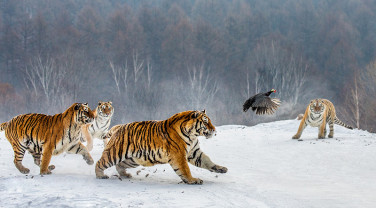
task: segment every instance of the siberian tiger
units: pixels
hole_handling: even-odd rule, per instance
[[[89,151],[91,151],[93,147],[93,137],[98,138],[103,140],[104,146],[104,148],[107,144],[107,139],[106,135],[108,131],[114,111],[114,109],[112,106],[112,101],[106,102],[99,101],[98,105],[94,111],[95,117],[94,122],[91,124],[87,124],[82,126],[83,140],[83,142],[85,138],[87,141],[87,147]]]
[[[17,116],[7,122],[0,124],[0,131],[5,131],[5,136],[11,144],[15,154],[14,161],[15,166],[21,173],[25,174],[29,173],[29,169],[22,165],[22,161],[26,150],[33,156],[35,165],[40,166],[40,174],[50,174],[55,167],[54,165],[49,166],[52,155],[57,155],[63,152],[78,154],[82,155],[87,164],[92,165],[94,162],[86,147],[80,142],[81,128],[82,125],[92,122],[94,119],[94,114],[88,106],[87,104],[75,103],[64,112],[56,115],[32,114],[25,114]]]
[[[102,156],[96,164],[95,172],[97,178],[106,179],[109,177],[103,171],[112,166],[116,165],[116,169],[121,176],[130,177],[132,176],[126,172],[126,168],[133,168],[140,165],[145,166],[152,166],[156,164],[162,164],[169,163],[177,175],[187,184],[202,184],[202,180],[198,178],[193,178],[189,169],[188,162],[198,167],[207,169],[214,172],[223,173],[227,173],[227,168],[213,163],[207,155],[201,150],[199,145],[198,136],[204,136],[209,139],[215,133],[215,129],[205,111],[185,111],[174,115],[167,120],[159,121],[150,121],[136,122],[114,126],[110,131],[111,137],[103,152]]]
[[[299,126],[298,131],[292,138],[295,139],[300,139],[303,129],[308,125],[319,128],[318,139],[324,139],[326,134],[326,124],[329,124],[330,131],[328,137],[333,139],[334,132],[333,125],[335,124],[343,126],[349,129],[353,129],[352,127],[345,124],[337,118],[334,106],[329,100],[323,99],[313,99],[310,103],[306,109],[305,113]]]

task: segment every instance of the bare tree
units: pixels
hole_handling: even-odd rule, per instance
[[[372,62],[368,64],[364,70],[354,70],[353,80],[348,84],[346,92],[351,92],[345,94],[344,103],[340,107],[340,113],[343,114],[346,119],[347,120],[352,123],[355,124],[358,129],[366,127],[364,122],[366,117],[372,114],[372,112],[369,108],[370,103],[374,103],[375,101],[374,97],[365,95],[370,94],[374,94],[376,89],[375,90],[376,78],[376,62]]]
[[[150,61],[150,57],[149,59],[148,57],[146,66],[147,74],[147,87],[150,91],[151,86],[152,76],[153,76],[152,73],[153,69]]]
[[[142,60],[141,62],[139,59],[139,54],[137,50],[135,51],[133,51],[132,59],[133,61],[133,67],[134,79],[134,83],[136,84],[141,74],[141,72],[143,68],[144,61]]]
[[[348,87],[349,87],[349,92],[351,93],[346,93],[345,97],[344,102],[339,108],[340,110],[337,114],[342,114],[348,121],[356,125],[356,128],[360,129],[361,127],[361,117],[363,109],[362,103],[364,103],[364,89],[363,82],[359,73],[355,73],[353,81]]]
[[[116,69],[112,62],[111,60],[110,62],[110,66],[112,70],[113,79],[118,93],[120,96],[120,88],[121,70],[117,68]]]
[[[63,87],[63,85],[67,78],[66,74],[67,70],[64,65],[58,66],[53,58],[48,58],[44,61],[41,56],[37,56],[25,70],[25,75],[24,80],[26,85],[28,89],[32,89],[37,99],[44,98],[49,110],[59,109],[63,107],[65,108],[67,104],[72,102],[72,96],[68,89]],[[40,102],[40,99],[35,101]]]
[[[254,51],[254,57],[255,55],[254,63],[257,69],[254,73],[255,77],[256,93],[260,90],[269,90],[272,88],[276,88],[280,97],[286,102],[296,105],[303,92],[303,86],[307,80],[307,72],[309,69],[309,65],[305,63],[302,57],[297,57],[292,53],[285,50],[278,44],[275,44],[273,40],[269,44],[265,43],[259,44]]]
[[[199,109],[204,107],[213,102],[214,98],[218,91],[218,86],[217,82],[211,75],[210,71],[210,67],[205,68],[205,64],[202,64],[198,66],[189,67],[187,68],[188,76],[188,88],[187,88],[189,96],[187,96],[187,101],[193,109]],[[185,81],[181,83],[186,83]]]
[[[355,116],[356,126],[359,130],[360,126],[360,101],[361,93],[359,89],[358,79],[358,75],[356,72],[356,75],[354,77],[354,87],[351,91],[351,96],[353,99],[355,110],[354,108],[355,114],[354,112]]]
[[[120,96],[121,93],[125,93],[127,92],[129,83],[128,82],[128,73],[129,69],[127,63],[123,66],[115,66],[111,60],[110,63],[110,67],[112,71],[112,75],[117,91]]]

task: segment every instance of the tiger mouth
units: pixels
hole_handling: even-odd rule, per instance
[[[203,132],[203,133],[207,140],[208,139],[210,138],[214,135],[215,131],[205,131],[207,132]]]
[[[110,117],[112,113],[111,112],[109,113],[100,112],[99,114],[103,117]]]

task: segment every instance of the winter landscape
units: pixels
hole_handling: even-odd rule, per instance
[[[33,162],[30,154],[26,154],[23,164],[31,170],[29,175],[22,175],[13,165],[13,152],[9,143],[4,137],[4,133],[0,133],[0,207],[162,207],[327,207],[376,207],[376,180],[375,176],[376,168],[376,135],[360,130],[350,130],[336,125],[334,138],[317,140],[317,128],[307,127],[302,136],[303,142],[290,139],[296,133],[300,120],[284,120],[251,126],[229,125],[217,127],[217,136],[210,139],[200,138],[201,147],[211,158],[215,162],[228,168],[228,173],[224,174],[213,173],[190,165],[192,175],[203,180],[203,185],[187,185],[182,182],[169,165],[158,165],[146,168],[140,167],[128,171],[134,176],[130,179],[119,179],[114,166],[105,172],[112,177],[107,180],[100,180],[95,178],[94,166],[87,165],[81,156],[65,154],[53,157],[51,163],[57,167],[51,175],[43,176],[39,175],[39,169]],[[91,154],[96,162],[100,157],[103,147],[101,140],[95,139],[94,148]]]
[[[316,0],[312,1],[292,0],[145,0],[2,0],[0,4],[0,125],[21,114],[36,113],[51,115],[62,113],[74,103],[86,103],[93,110],[101,103],[111,101],[113,109],[110,126],[136,121],[163,120],[179,112],[206,109],[207,114],[217,128],[217,135],[210,139],[200,138],[201,149],[216,163],[229,168],[225,175],[190,166],[192,175],[203,180],[203,185],[185,185],[169,165],[161,165],[131,169],[132,179],[119,178],[114,167],[106,170],[109,180],[100,180],[95,177],[95,165],[87,165],[80,155],[63,154],[52,157],[51,164],[57,166],[52,175],[41,176],[30,154],[26,154],[22,164],[31,170],[27,175],[21,174],[13,164],[14,154],[4,132],[0,132],[0,207],[224,207],[265,207],[272,208],[319,207],[376,207],[376,50],[376,0]],[[351,130],[335,125],[334,138],[318,139],[318,128],[306,127],[300,141],[292,139],[301,121],[293,120],[306,109],[311,100],[316,98],[326,98],[334,104],[338,118],[355,129]],[[271,99],[280,99],[281,105],[259,101],[265,106],[273,106],[273,115],[257,115],[250,110],[245,112],[244,103],[253,108],[251,96],[268,91]],[[103,142],[95,138],[91,154],[95,162],[100,159],[103,148]]]

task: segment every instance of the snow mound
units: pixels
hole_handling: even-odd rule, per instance
[[[334,126],[334,139],[317,140],[318,128],[307,127],[301,137],[303,141],[292,140],[291,137],[296,133],[300,121],[288,120],[260,124],[251,127],[235,125],[217,127],[217,136],[210,139],[200,138],[201,149],[217,164],[225,166],[230,170],[225,174],[214,173],[190,165],[192,176],[202,178],[204,185],[188,185],[180,183],[180,179],[168,164],[149,167],[139,167],[128,171],[134,178],[120,180],[114,167],[106,170],[106,174],[113,176],[107,180],[100,180],[95,178],[94,166],[87,165],[80,155],[63,154],[53,157],[51,161],[56,167],[52,175],[40,176],[38,167],[34,165],[31,155],[27,153],[22,164],[31,170],[29,175],[20,174],[13,164],[13,151],[3,132],[0,133],[0,207],[156,207],[179,207],[306,207],[376,207],[376,182],[375,178],[376,168],[376,135],[363,130],[350,130],[337,125]],[[103,147],[102,141],[95,139],[92,155],[95,162],[100,158]]]

